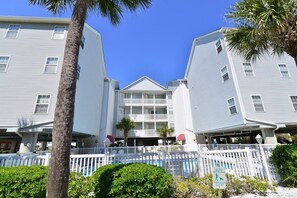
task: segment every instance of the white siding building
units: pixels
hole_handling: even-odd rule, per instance
[[[247,134],[253,141],[256,134],[262,133],[265,143],[276,143],[275,133],[296,131],[297,127],[297,110],[296,106],[297,94],[297,69],[294,60],[286,54],[280,57],[271,55],[267,55],[255,62],[247,62],[239,55],[234,53],[228,49],[223,32],[227,29],[221,29],[197,38],[194,40],[185,76],[188,84],[194,129],[195,133],[214,137],[219,142],[225,141],[232,137]]]
[[[13,151],[17,151],[19,146],[20,141],[22,141],[21,148],[25,151],[32,151],[37,139],[40,141],[50,141],[53,119],[60,76],[68,27],[70,19],[42,18],[20,17],[0,17],[0,131],[0,149]],[[100,34],[93,29],[89,25],[85,24],[80,51],[78,65],[77,88],[76,92],[73,136],[74,140],[77,140],[92,136],[99,137],[104,79],[106,74],[105,69],[101,38]],[[87,141],[79,141],[80,144],[86,146],[95,144],[95,137],[93,142]]]

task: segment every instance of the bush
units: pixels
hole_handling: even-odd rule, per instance
[[[134,164],[129,164],[107,165],[100,168],[96,171],[94,175],[95,185],[95,196],[99,198],[105,197],[108,198],[139,198],[137,197],[146,198],[166,198],[171,196],[171,192],[173,181],[172,176],[163,169],[159,167],[145,164],[136,163]]]
[[[71,172],[73,173],[70,174],[69,183],[69,187],[68,192],[69,198],[86,198],[93,197],[94,193],[94,182],[93,177],[85,177],[78,173]]]
[[[280,145],[275,148],[272,153],[271,160],[274,165],[276,168],[278,173],[282,179],[283,180],[283,184],[284,186],[293,187],[297,187],[297,146],[296,144],[294,145]]]
[[[218,197],[218,190],[213,188],[212,183],[212,175],[208,175],[201,178],[195,178],[187,179],[180,177],[175,178],[174,191],[172,197],[177,198],[188,198],[207,197],[211,198],[212,197]],[[255,178],[247,177],[240,177],[238,178],[227,174],[227,180],[226,189],[222,190],[222,197],[228,197],[234,195],[238,195],[248,193],[256,193],[261,195],[265,195],[268,189],[275,192],[275,185],[268,183],[268,181]]]
[[[46,167],[36,166],[25,167],[19,166],[21,167],[8,167],[0,168],[0,197],[8,197],[12,198],[16,197],[20,197],[44,198],[46,195],[46,179],[48,170]]]

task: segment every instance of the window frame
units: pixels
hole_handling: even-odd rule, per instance
[[[294,111],[297,112],[297,94],[295,95],[291,95],[289,96],[291,103],[292,106]],[[294,103],[291,97],[296,97],[296,103]],[[296,110],[294,105],[294,104],[296,104]]]
[[[290,77],[290,72],[289,71],[286,63],[277,63],[277,66],[279,71],[282,78],[290,78],[291,76]],[[285,65],[285,67],[288,73],[288,76],[283,76],[282,70],[281,69],[279,65]]]
[[[216,53],[219,54],[223,51],[224,47],[223,49],[222,40],[223,39],[218,39],[215,43]],[[220,43],[220,44],[218,47],[217,44],[219,41]],[[220,46],[221,48],[221,49],[219,52],[218,50]]]
[[[254,108],[254,112],[259,113],[267,112],[264,110],[267,108],[265,108],[263,100],[262,95],[258,94],[252,94],[251,97],[252,103]],[[259,96],[261,100],[262,108],[263,106],[263,111],[257,111],[255,107],[255,102],[254,104],[253,96]]]
[[[59,61],[59,57],[57,56],[47,56],[46,58],[44,67],[43,72],[45,74],[56,74],[58,69]],[[56,67],[55,72],[50,73],[46,72],[47,62],[47,60],[50,58],[57,58],[58,60],[57,59],[57,63]],[[54,65],[49,65],[52,66]]]
[[[229,74],[229,70],[227,65],[226,65],[224,66],[220,69],[220,71],[223,84],[224,83],[231,79]],[[228,79],[226,80],[224,80],[223,76],[226,75],[222,73],[222,71],[226,66],[226,74],[228,75]]]
[[[20,24],[9,24],[9,25],[6,31],[4,38],[7,39],[17,39],[19,35],[22,25]],[[8,29],[11,27],[9,26],[12,26],[15,25],[19,26],[19,29],[18,30],[15,38],[8,38],[7,35],[9,31],[12,31]]]
[[[8,57],[8,59],[5,70],[4,71],[0,71],[0,73],[7,73],[8,68],[10,63],[11,57],[11,55],[0,55],[0,57]]]
[[[50,107],[51,98],[51,94],[37,94],[35,102],[35,104],[33,112],[34,115],[47,115],[49,111]],[[45,104],[49,105],[47,107],[47,112],[45,113],[36,113],[36,108],[38,104]],[[38,97],[40,96],[49,96],[48,103],[37,103],[38,101]]]
[[[232,116],[238,114],[238,111],[236,102],[235,97],[230,97],[232,98],[227,99],[227,104],[229,111],[229,115]],[[232,114],[230,109],[231,107],[235,107],[236,111],[237,112]],[[230,100],[234,99],[232,100],[234,100],[234,106],[230,106],[229,101]]]
[[[249,62],[242,62],[242,67],[244,74],[245,77],[255,77],[254,69],[251,63]],[[250,64],[250,66],[252,70],[252,75],[250,76],[246,75],[246,73],[245,69],[244,64],[248,64],[246,63]]]
[[[57,25],[55,26],[54,26],[51,39],[54,40],[64,40],[65,39],[66,29],[68,27],[61,25]],[[64,28],[63,37],[64,38],[54,38],[55,33],[55,29],[58,27],[63,27]]]

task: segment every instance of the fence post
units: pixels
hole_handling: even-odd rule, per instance
[[[259,144],[260,151],[261,157],[262,162],[265,170],[268,181],[272,181],[268,165],[266,157],[263,149],[262,144]]]
[[[254,160],[253,158],[250,150],[249,147],[245,147],[245,148],[247,155],[247,160],[250,168],[250,172],[251,176],[255,176]]]
[[[198,164],[199,177],[204,177],[204,172],[203,161],[201,153],[201,151],[197,151],[198,157],[197,161],[198,159],[198,163],[197,166]]]
[[[46,153],[45,156],[44,166],[49,166],[50,159],[51,157],[51,153]]]

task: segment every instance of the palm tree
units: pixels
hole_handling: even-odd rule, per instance
[[[237,27],[236,29],[232,29],[226,32],[226,36],[229,47],[237,53],[242,54],[247,61],[254,61],[265,53],[270,53],[280,55],[285,52],[292,57],[293,57],[297,67],[297,17],[296,13],[297,5],[297,0],[243,0],[235,4],[229,13],[225,14],[227,18],[234,22]]]
[[[124,139],[124,146],[127,146],[127,140],[129,131],[135,128],[135,124],[134,121],[129,118],[122,118],[122,119],[117,125],[116,123],[116,128],[123,131]]]
[[[162,139],[163,143],[163,145],[167,145],[166,144],[167,137],[171,135],[172,133],[173,135],[174,129],[172,128],[168,128],[168,124],[167,123],[163,123],[161,127],[157,129],[157,132]]]
[[[47,9],[55,14],[63,11],[67,9],[67,7],[73,8],[71,20],[69,26],[64,53],[64,57],[56,104],[53,131],[53,139],[52,156],[51,158],[47,183],[47,197],[59,198],[68,196],[69,163],[70,159],[70,151],[73,123],[75,96],[77,67],[79,50],[82,34],[88,11],[92,10],[97,12],[103,16],[108,18],[113,25],[119,24],[123,11],[127,10],[131,11],[135,11],[139,8],[148,8],[150,5],[152,0],[75,0],[29,0],[29,3],[34,5],[36,4],[47,8]]]

